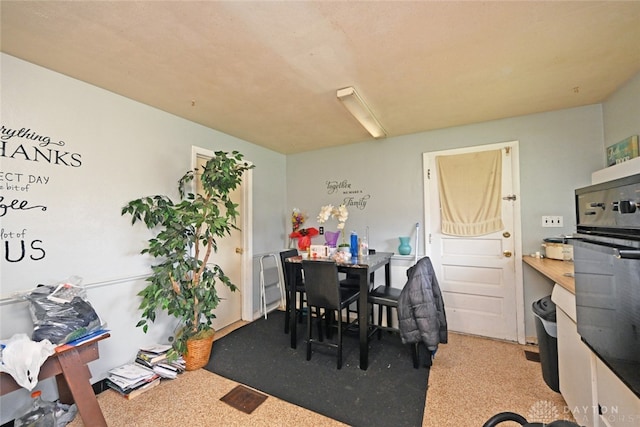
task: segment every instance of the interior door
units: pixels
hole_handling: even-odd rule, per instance
[[[218,330],[242,319],[243,307],[243,261],[243,216],[239,215],[236,224],[241,230],[232,230],[232,234],[218,241],[218,250],[212,256],[211,261],[219,265],[229,278],[238,288],[234,293],[228,287],[220,283],[216,284],[216,290],[221,300],[215,312],[216,318],[213,323],[213,327]],[[244,184],[231,193],[232,202],[242,205],[244,189]],[[211,156],[199,151],[196,155],[196,164],[199,172]],[[197,192],[201,189],[200,174],[196,178]],[[240,208],[240,213],[244,210]]]
[[[449,329],[453,331],[513,341],[524,342],[524,325],[521,268],[519,263],[521,256],[516,249],[520,247],[519,190],[517,167],[518,163],[517,141],[508,143],[429,153],[424,153],[425,186],[425,252],[432,260],[443,295]],[[501,210],[504,229],[490,234],[473,237],[460,237],[442,234],[440,224],[441,217],[436,159],[439,155],[451,155],[500,149],[502,153],[502,201]]]

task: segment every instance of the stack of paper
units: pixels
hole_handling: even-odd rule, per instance
[[[155,344],[149,346],[141,347],[136,356],[136,363],[151,369],[163,378],[171,379],[175,378],[178,374],[183,372],[185,368],[184,361],[181,356],[176,360],[170,360],[169,353],[172,347],[166,344]]]
[[[128,399],[135,397],[144,392],[160,384],[160,376],[152,370],[135,363],[129,363],[110,370],[106,381],[108,386]]]

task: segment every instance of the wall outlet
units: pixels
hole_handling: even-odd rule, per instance
[[[542,216],[542,227],[563,227],[563,216]]]
[[[325,227],[321,226],[319,228],[319,235],[323,235],[324,233],[324,228]]]

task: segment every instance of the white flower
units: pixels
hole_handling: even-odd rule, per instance
[[[349,213],[345,205],[343,204],[338,207],[338,210],[337,215],[334,215],[341,224],[342,222],[342,224],[344,228],[344,224],[348,218]]]
[[[345,205],[341,204],[338,208],[330,204],[328,205],[322,206],[319,214],[317,218],[318,223],[322,224],[326,222],[330,217],[336,218],[338,222],[337,229],[339,230],[343,230],[345,226],[345,223],[348,218],[348,211]]]
[[[334,207],[330,204],[322,207],[321,208],[320,212],[317,218],[318,223],[322,224],[326,222],[329,218],[329,217],[333,215]]]

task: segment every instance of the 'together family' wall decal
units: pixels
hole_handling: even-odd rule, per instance
[[[52,180],[50,176],[38,173],[41,164],[64,167],[77,168],[82,167],[82,157],[80,153],[64,150],[65,142],[37,132],[28,127],[12,128],[3,124],[0,128],[0,157],[3,161],[0,171],[0,218],[8,218],[10,227],[0,229],[0,238],[4,260],[13,263],[30,260],[35,261],[43,259],[46,255],[45,245],[42,239],[29,235],[29,225],[43,221],[41,215],[47,211],[47,206],[37,200],[41,187],[51,184]]]
[[[348,180],[336,181],[338,180],[332,181],[326,181],[327,194],[343,194],[343,199],[339,204],[343,204],[348,208],[352,207],[363,211],[366,207],[367,203],[371,196],[370,194],[364,194],[364,190],[360,189],[354,189]]]

